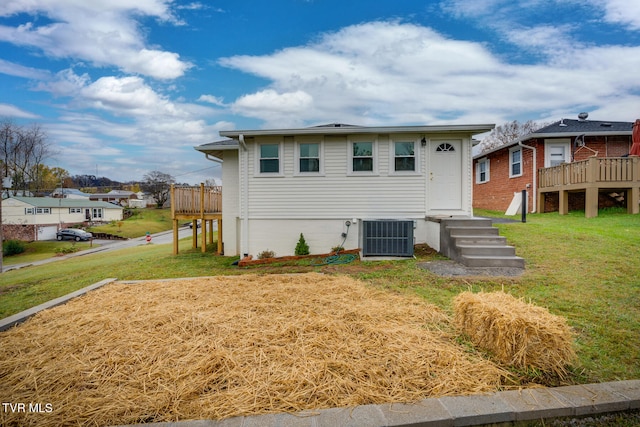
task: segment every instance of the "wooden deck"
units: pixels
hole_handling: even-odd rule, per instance
[[[594,217],[598,215],[598,195],[600,191],[610,191],[625,192],[628,212],[634,214],[638,214],[640,209],[640,157],[632,156],[628,157],[592,157],[582,161],[567,163],[552,167],[538,169],[538,206],[544,206],[544,194],[552,192],[559,192],[559,214],[568,214],[568,192],[585,192],[585,217]]]
[[[193,247],[197,248],[197,242],[198,222],[201,226],[201,244],[202,252],[206,252],[206,246],[213,243],[213,220],[217,221],[218,236],[217,241],[217,254],[223,253],[222,242],[222,186],[207,186],[202,185],[194,187],[171,187],[171,206],[173,225],[173,253],[178,255],[178,230],[180,222],[188,220],[192,222],[193,226]]]

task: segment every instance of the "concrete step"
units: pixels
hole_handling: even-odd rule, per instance
[[[450,236],[489,236],[493,235],[497,236],[499,234],[499,230],[497,228],[489,226],[490,227],[464,226],[447,226]]]
[[[503,245],[499,246],[497,245],[456,245],[461,255],[493,256],[515,256],[515,248],[511,246]]]
[[[459,262],[469,267],[510,267],[523,268],[526,266],[523,258],[515,256],[496,256],[474,255],[461,255]]]
[[[473,236],[462,235],[458,236],[451,236],[451,237],[455,246],[476,244],[479,245],[495,245],[499,246],[506,245],[506,238],[502,236],[491,235],[481,236]]]
[[[474,218],[454,219],[448,218],[450,219],[442,219],[441,222],[443,224],[447,227],[492,227],[492,220],[485,218]]]

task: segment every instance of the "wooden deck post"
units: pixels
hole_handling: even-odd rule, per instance
[[[640,187],[637,186],[627,190],[626,196],[627,202],[627,210],[629,214],[640,214]]]
[[[587,218],[598,217],[598,187],[592,186],[588,186],[585,191],[585,217]]]
[[[217,222],[217,241],[218,239],[217,248],[217,253],[218,255],[222,254],[223,250],[222,241],[222,219],[218,217]]]
[[[178,235],[179,237],[178,225],[179,221],[177,219],[173,219],[173,254],[176,255],[179,253],[179,242]]]
[[[170,189],[171,213],[171,217],[173,221],[173,255],[177,255],[179,250],[178,243],[178,220],[174,217],[176,217],[175,213],[176,205],[175,193],[174,184],[171,184]]]
[[[561,189],[559,192],[559,207],[558,211],[560,215],[564,215],[568,214],[568,204],[569,206],[568,198],[569,192]]]

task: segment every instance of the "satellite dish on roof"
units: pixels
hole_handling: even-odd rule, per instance
[[[581,112],[578,116],[578,117],[580,121],[584,121],[588,118],[589,114],[586,112]]]

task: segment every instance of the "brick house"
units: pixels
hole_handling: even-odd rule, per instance
[[[632,142],[633,122],[610,122],[587,120],[585,114],[581,114],[579,120],[563,119],[522,137],[511,143],[481,153],[473,157],[473,208],[506,211],[518,193],[527,189],[527,212],[546,212],[559,210],[563,214],[569,209],[585,209],[587,216],[597,216],[597,208],[607,206],[618,202],[628,207],[630,212],[638,211],[629,200],[637,199],[640,177],[637,176],[638,158],[627,158]],[[602,176],[595,177],[596,168]],[[572,170],[562,170],[570,165]],[[574,179],[578,182],[568,182]]]

